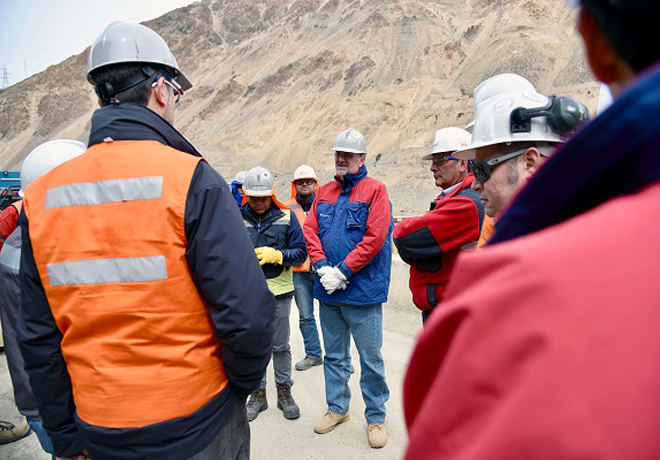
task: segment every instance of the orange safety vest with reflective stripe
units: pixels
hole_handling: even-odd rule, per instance
[[[302,229],[306,218],[306,214],[302,208],[298,203],[295,198],[291,198],[291,199],[285,202],[284,205],[294,212],[298,220]],[[303,264],[294,266],[292,267],[293,272],[309,272],[310,268],[310,260],[308,256]]]
[[[61,347],[71,379],[77,414],[87,424],[111,428],[135,428],[190,415],[220,393],[227,385],[221,351],[208,310],[193,281],[185,255],[187,244],[184,225],[186,199],[191,180],[200,158],[183,153],[154,141],[117,141],[92,146],[81,156],[60,166],[31,185],[24,202],[35,261],[56,323],[63,336]]]

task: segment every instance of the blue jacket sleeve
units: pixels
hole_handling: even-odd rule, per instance
[[[75,406],[70,378],[61,350],[62,335],[55,322],[36,265],[30,240],[28,221],[23,211],[19,220],[22,231],[22,247],[20,275],[21,285],[21,308],[17,318],[17,337],[32,389],[38,404],[44,427],[53,442],[54,451],[57,456],[68,456],[84,450],[85,446],[74,421]]]
[[[217,336],[222,345],[222,354],[226,373],[233,389],[239,396],[246,397],[258,387],[271,357],[273,340],[273,322],[275,311],[275,298],[269,290],[262,270],[258,262],[235,200],[222,177],[207,162],[200,162],[193,177],[187,198],[185,216],[185,228],[188,244],[186,255],[196,285],[208,305]]]
[[[302,229],[294,212],[291,212],[290,217],[290,223],[287,238],[287,249],[282,249],[283,257],[283,266],[292,266],[304,263],[307,257],[307,249]]]

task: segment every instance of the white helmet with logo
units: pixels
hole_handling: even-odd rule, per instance
[[[345,152],[362,154],[366,154],[366,141],[363,135],[355,129],[349,127],[349,129],[342,131],[337,137],[333,145],[332,150],[336,152]]]
[[[455,153],[455,157],[461,159],[475,159],[475,149],[498,144],[520,142],[541,142],[556,143],[565,142],[563,138],[551,128],[546,117],[534,117],[527,121],[528,128],[520,130],[514,129],[511,115],[518,108],[529,109],[542,108],[548,106],[549,98],[534,91],[512,91],[498,94],[483,101],[475,108],[475,121],[471,145]]]
[[[319,181],[313,168],[307,165],[303,164],[297,168],[294,172],[294,176],[291,182],[294,182],[299,179],[313,179]]]
[[[85,152],[86,148],[85,144],[79,141],[68,139],[59,139],[46,142],[38,146],[29,153],[22,164],[20,172],[21,187],[23,192],[35,180],[61,164],[78,156]]]
[[[160,64],[173,69],[174,73],[173,77],[179,84],[184,92],[193,87],[189,80],[182,73],[174,56],[161,36],[149,28],[140,24],[117,22],[109,24],[91,46],[88,59],[88,80],[93,84],[99,84],[104,82],[95,82],[91,80],[90,73],[94,70],[111,64],[128,63]]]
[[[436,131],[433,147],[431,153],[423,156],[422,159],[427,160],[432,160],[434,154],[447,153],[451,153],[468,147],[473,136],[468,132],[466,130],[454,127],[447,127]]]
[[[274,181],[272,174],[266,169],[260,166],[258,166],[247,171],[243,184],[243,191],[247,196],[256,197],[265,197],[273,195]]]

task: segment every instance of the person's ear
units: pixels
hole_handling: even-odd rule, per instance
[[[620,59],[610,43],[602,32],[600,26],[587,9],[581,7],[577,22],[577,29],[582,37],[585,47],[586,56],[589,64],[593,72],[597,79],[606,84],[611,84],[617,81],[619,71]]]
[[[522,173],[525,180],[528,180],[534,175],[541,165],[542,161],[542,156],[538,149],[534,147],[530,147],[521,156],[520,160],[524,169]]]
[[[467,172],[468,166],[468,160],[459,160],[457,163],[458,169],[460,173]]]
[[[160,77],[155,85],[152,90],[152,96],[155,97],[156,101],[161,107],[165,107],[168,101],[169,93],[167,86],[164,82],[165,77]]]

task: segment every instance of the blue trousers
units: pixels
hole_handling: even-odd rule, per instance
[[[322,358],[322,353],[319,335],[314,313],[314,302],[313,291],[315,274],[308,272],[293,272],[293,280],[295,289],[294,294],[295,301],[299,312],[299,326],[303,338],[305,353],[307,357],[318,359]]]
[[[386,381],[384,364],[381,352],[382,344],[382,304],[367,306],[357,306],[334,304],[320,301],[320,320],[323,333],[325,352],[324,368],[326,399],[329,411],[344,414],[348,411],[351,395],[348,383],[350,375],[350,336],[352,335],[359,355],[361,368],[360,385],[365,405],[365,417],[368,423],[384,423],[386,416],[385,404],[389,398],[389,389]]]

